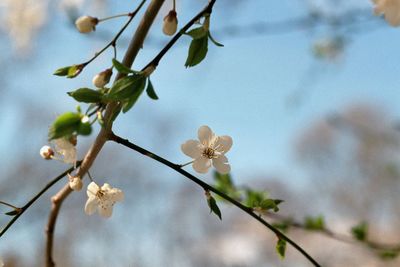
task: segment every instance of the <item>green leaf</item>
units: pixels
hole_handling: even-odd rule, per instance
[[[190,45],[187,60],[186,59],[185,67],[192,67],[198,64],[205,58],[208,51],[208,38],[209,37],[205,36],[204,37],[197,39],[193,39]]]
[[[208,32],[202,25],[201,27],[200,27],[193,29],[186,33],[185,34],[190,36],[194,39],[198,39],[202,38],[206,36]]]
[[[113,85],[108,94],[104,96],[103,100],[107,101],[119,101],[124,100],[131,97],[138,89],[142,84],[144,79],[144,76],[140,75],[129,75],[131,76],[127,76],[120,79]]]
[[[125,113],[129,111],[134,105],[144,90],[146,82],[146,78],[144,76],[140,76],[140,77],[135,84],[135,86],[133,89],[133,91],[129,98],[123,104],[122,109],[123,113]]]
[[[286,220],[281,222],[272,223],[272,226],[278,229],[282,232],[286,233],[289,229],[291,225],[291,221],[290,220]]]
[[[90,123],[89,122],[83,123],[81,122],[78,127],[77,129],[77,133],[80,135],[90,135],[92,131],[92,128]]]
[[[325,224],[323,216],[318,216],[316,217],[306,217],[305,220],[305,228],[309,230],[324,230],[325,228]]]
[[[284,239],[280,238],[279,237],[276,245],[276,251],[280,258],[283,259],[284,259],[286,250],[286,241]]]
[[[79,102],[90,103],[97,103],[101,102],[101,101],[103,94],[99,91],[93,89],[85,88],[81,88],[71,92],[68,92],[68,95],[72,97],[77,101]]]
[[[379,257],[383,260],[392,260],[399,256],[399,251],[389,250],[384,250],[379,252]]]
[[[115,67],[117,71],[123,74],[137,73],[137,72],[127,67],[114,58],[113,60],[112,58],[112,63],[114,67]]]
[[[216,41],[212,36],[210,32],[208,32],[208,36],[211,41],[217,46],[220,47],[224,47],[224,45]]]
[[[351,232],[354,238],[360,241],[364,241],[367,239],[368,231],[368,224],[365,222],[361,222],[361,223],[351,228]]]
[[[275,212],[279,211],[279,209],[278,205],[283,202],[283,200],[275,199],[264,199],[260,204],[260,208],[264,210],[268,210],[272,209]]]
[[[70,112],[67,112],[56,118],[49,130],[49,140],[56,139],[62,137],[71,135],[78,130],[79,125],[80,127],[82,114]]]
[[[216,203],[216,201],[212,196],[208,196],[210,197],[207,197],[207,201],[208,205],[210,208],[210,213],[212,213],[216,214],[219,218],[221,221],[222,219],[222,215],[220,210]]]
[[[146,92],[149,97],[154,100],[158,100],[159,99],[157,95],[151,82],[150,78],[148,78],[147,89],[146,87]]]
[[[221,174],[218,172],[214,171],[213,175],[215,180],[215,187],[219,190],[236,200],[240,201],[241,199],[241,195],[232,181],[231,175],[229,173],[227,174]],[[225,200],[221,198],[221,200],[225,201],[227,200]]]
[[[263,200],[267,198],[267,196],[266,192],[260,191],[255,191],[247,188],[246,193],[245,205],[251,208],[258,207],[260,207]]]

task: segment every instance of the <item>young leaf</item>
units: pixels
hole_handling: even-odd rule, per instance
[[[284,259],[286,250],[286,241],[284,239],[280,238],[279,238],[276,245],[276,251],[280,258],[283,259]]]
[[[208,36],[211,41],[217,46],[220,47],[224,47],[224,45],[216,41],[212,36],[210,32],[208,32]]]
[[[115,67],[117,71],[123,74],[137,73],[137,72],[127,67],[121,63],[117,60],[116,59],[112,59],[112,63],[114,67]]]
[[[77,129],[77,133],[81,135],[90,135],[92,131],[92,128],[90,123],[88,122],[83,123],[81,122],[78,127]]]
[[[134,105],[144,90],[146,82],[146,78],[144,76],[140,76],[140,79],[137,80],[134,87],[132,92],[128,99],[123,104],[122,109],[123,113],[125,113],[131,109]]]
[[[202,38],[206,36],[208,32],[202,25],[201,27],[200,27],[193,29],[186,33],[185,34],[190,36],[194,39],[198,39]]]
[[[192,67],[198,64],[205,58],[208,51],[208,38],[209,37],[205,36],[204,37],[197,39],[193,39],[190,45],[187,60],[186,59],[185,67]]]
[[[312,217],[306,217],[305,222],[305,228],[309,230],[324,230],[325,228],[325,224],[323,216],[319,216],[314,218]]]
[[[132,96],[137,89],[141,84],[144,79],[144,76],[138,75],[129,75],[131,76],[127,76],[120,79],[113,85],[108,94],[104,96],[104,100],[119,101],[124,100]]]
[[[351,228],[351,232],[354,238],[360,241],[364,241],[367,239],[368,229],[368,224],[365,222],[361,222],[361,223]]]
[[[150,78],[148,78],[147,89],[146,87],[146,92],[149,97],[154,100],[158,100],[159,99],[157,95],[151,82]]]
[[[66,93],[77,101],[79,102],[90,103],[97,103],[101,102],[102,96],[103,94],[99,91],[87,88],[81,88],[74,91]]]
[[[220,210],[216,203],[216,201],[212,196],[208,196],[210,197],[207,197],[208,206],[210,207],[210,213],[212,213],[216,214],[219,218],[221,221],[222,219],[222,215]]]
[[[53,75],[62,76],[67,76],[69,71],[69,69],[73,66],[66,66],[68,67],[63,67],[56,70],[53,74]]]
[[[56,118],[49,130],[49,140],[55,139],[73,134],[77,130],[81,123],[81,114],[77,113],[69,112],[63,114]]]

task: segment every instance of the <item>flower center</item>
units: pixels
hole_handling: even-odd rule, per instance
[[[208,147],[204,149],[202,154],[204,158],[205,157],[209,159],[211,159],[215,158],[216,154],[215,156],[215,150],[212,148]]]

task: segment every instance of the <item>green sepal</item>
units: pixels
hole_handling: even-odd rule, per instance
[[[12,216],[14,216],[20,214],[22,209],[18,208],[19,209],[15,209],[11,211],[5,213],[5,215]]]
[[[112,63],[113,65],[119,73],[126,74],[134,73],[138,73],[138,72],[131,69],[127,67],[120,62],[114,58],[113,60],[112,58]]]
[[[49,130],[49,140],[55,139],[66,136],[70,136],[71,135],[78,130],[79,125],[80,127],[82,115],[78,113],[68,112],[66,112],[56,118]]]
[[[222,219],[222,215],[220,210],[217,204],[215,199],[211,196],[208,196],[207,199],[208,206],[210,207],[210,213],[212,213],[216,214],[219,218],[221,221]]]
[[[217,46],[220,47],[224,47],[224,45],[218,42],[214,39],[209,31],[208,32],[208,36],[211,41]]]
[[[367,239],[368,233],[368,225],[366,222],[362,222],[357,225],[351,228],[351,232],[353,237],[358,240],[360,241],[364,241]]]
[[[148,78],[147,83],[147,85],[146,92],[149,97],[154,100],[158,100],[159,99],[157,95],[151,82],[150,78]]]
[[[69,72],[69,69],[73,66],[66,66],[68,67],[63,67],[56,70],[53,74],[53,75],[60,76],[67,76]]]
[[[279,237],[276,245],[276,251],[280,258],[283,259],[284,259],[286,250],[286,241],[284,239],[280,238]]]
[[[99,91],[93,89],[87,88],[80,88],[74,91],[66,93],[78,102],[91,103],[97,103],[101,102],[103,94]]]
[[[79,75],[82,70],[84,67],[83,63],[79,65],[74,65],[61,68],[57,69],[53,74],[59,76],[65,76],[68,78],[73,78]]]
[[[144,76],[139,76],[139,79],[136,81],[135,86],[133,89],[133,91],[127,100],[128,101],[124,101],[122,108],[122,112],[125,113],[129,111],[134,105],[144,90],[146,83],[146,77]]]
[[[198,39],[193,39],[190,45],[187,59],[185,63],[185,67],[192,67],[198,64],[205,58],[208,51],[208,38],[209,37],[205,36]]]

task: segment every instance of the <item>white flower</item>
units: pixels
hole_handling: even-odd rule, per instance
[[[78,176],[72,176],[69,174],[68,173],[69,184],[70,188],[75,191],[80,191],[82,189],[83,185],[81,178]]]
[[[97,18],[89,16],[82,16],[77,19],[75,23],[76,27],[80,33],[88,33],[95,30],[95,26],[97,25],[99,21]]]
[[[103,71],[94,76],[92,80],[93,85],[99,88],[102,88],[109,82],[112,75],[112,71],[111,69],[107,69]]]
[[[169,11],[168,15],[164,17],[163,28],[163,33],[169,36],[174,35],[177,30],[178,21],[177,18],[177,14],[174,10],[170,10],[172,11]]]
[[[232,145],[232,138],[226,135],[222,136],[218,136],[213,133],[211,129],[207,126],[201,126],[198,131],[198,137],[200,141],[194,140],[189,140],[181,145],[181,150],[188,156],[194,159],[193,164],[193,169],[200,173],[206,173],[212,164],[216,168],[219,173],[224,174],[228,173],[231,168],[225,155],[230,149]]]
[[[375,4],[375,8],[374,10],[376,15],[379,15],[384,14],[384,16],[386,20],[390,25],[395,26],[399,26],[400,24],[400,0],[372,0]]]
[[[101,216],[106,217],[110,217],[112,214],[112,209],[115,202],[123,200],[124,196],[123,192],[119,189],[113,188],[107,183],[106,183],[100,188],[95,182],[91,182],[88,186],[87,191],[88,199],[85,206],[85,214],[91,215],[97,210]]]
[[[44,146],[40,149],[40,154],[42,158],[48,160],[52,159],[53,155],[54,157],[54,152],[52,148],[49,146],[46,145]]]
[[[60,139],[56,139],[53,141],[56,147],[55,148],[57,153],[62,155],[63,156],[63,160],[65,163],[69,163],[74,164],[76,161],[76,154],[77,154],[75,145],[69,140],[65,138],[58,138]]]

